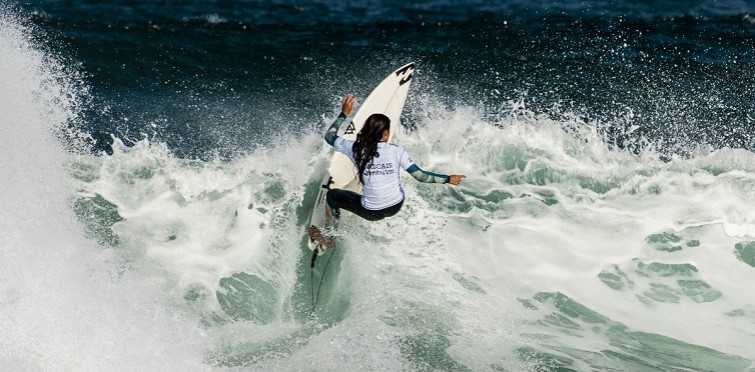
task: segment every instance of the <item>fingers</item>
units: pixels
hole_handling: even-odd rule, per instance
[[[464,175],[450,175],[449,178],[449,183],[451,183],[453,185],[459,185],[462,179],[467,177]]]
[[[352,94],[348,94],[343,98],[342,103],[342,113],[343,113],[347,116],[349,116],[353,108],[355,102],[355,98]]]

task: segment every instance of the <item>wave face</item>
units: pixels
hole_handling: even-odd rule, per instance
[[[754,9],[740,2],[700,2],[679,7],[660,2],[638,4],[507,2],[371,2],[348,5],[319,1],[145,3],[70,1],[42,1],[19,4],[0,2],[0,116],[5,192],[0,198],[0,366],[10,370],[342,370],[493,371],[692,370],[739,371],[755,368],[755,301],[748,283],[755,271],[755,158],[750,130],[753,119]],[[328,154],[320,135],[337,113],[339,96],[350,91],[363,99],[387,72],[411,60],[418,63],[398,139],[424,169],[468,175],[460,187],[420,184],[403,177],[407,201],[399,215],[376,223],[346,217],[336,232],[340,247],[319,258],[312,271],[304,233]]]

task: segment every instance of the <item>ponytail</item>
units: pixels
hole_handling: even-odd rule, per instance
[[[363,175],[367,167],[378,154],[378,144],[382,138],[385,131],[390,129],[390,119],[386,116],[382,114],[372,114],[366,121],[364,125],[358,134],[352,149],[353,154],[358,171],[360,183],[364,184]]]

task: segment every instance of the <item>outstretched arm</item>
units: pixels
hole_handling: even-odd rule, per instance
[[[329,145],[334,146],[335,142],[338,137],[337,132],[343,122],[348,116],[352,111],[355,100],[354,95],[348,94],[343,98],[342,103],[342,108],[341,112],[338,117],[325,132],[324,139]]]
[[[450,183],[453,185],[458,185],[461,181],[461,179],[467,177],[463,175],[446,175],[438,174],[422,170],[416,164],[412,164],[406,171],[411,175],[418,181],[425,183]]]

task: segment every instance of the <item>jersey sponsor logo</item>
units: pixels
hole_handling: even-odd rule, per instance
[[[365,176],[380,176],[396,174],[395,173],[394,163],[369,163],[363,174]]]

